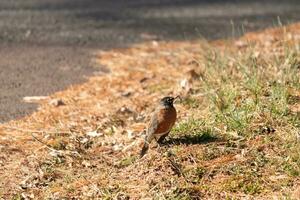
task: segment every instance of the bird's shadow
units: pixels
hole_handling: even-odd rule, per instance
[[[183,144],[187,145],[200,144],[204,144],[217,141],[222,140],[222,139],[210,133],[204,132],[205,133],[190,135],[186,135],[179,137],[171,137],[163,142],[161,145],[163,146],[168,145],[168,146],[173,145],[178,145]]]

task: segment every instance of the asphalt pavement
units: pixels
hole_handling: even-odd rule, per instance
[[[113,0],[109,1],[98,0],[0,0],[0,123],[22,117],[36,110],[36,104],[29,104],[22,101],[23,96],[33,96],[48,95],[56,91],[62,90],[72,84],[80,83],[97,71],[102,69],[90,62],[94,49],[106,49],[127,47],[133,44],[149,40],[185,40],[199,38],[205,38],[209,40],[239,36],[246,32],[300,21],[300,1],[296,0],[202,0]]]

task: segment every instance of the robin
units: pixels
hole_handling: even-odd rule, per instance
[[[155,138],[158,144],[162,144],[165,138],[169,133],[171,129],[175,123],[177,115],[175,107],[173,105],[174,100],[180,97],[178,96],[176,97],[165,97],[161,99],[158,106],[153,113],[151,117],[150,122],[147,128],[146,133],[145,141],[142,149],[140,153],[140,157],[143,157],[146,153],[149,148],[149,145],[154,138]]]

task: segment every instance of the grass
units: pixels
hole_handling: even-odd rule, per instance
[[[199,99],[191,97],[188,97],[184,99],[183,100],[181,103],[189,108],[198,108],[200,106],[201,102]]]
[[[128,157],[123,159],[119,162],[118,167],[120,167],[120,168],[129,166],[134,163],[137,158],[137,156],[131,156],[133,157]]]
[[[200,80],[205,87],[192,89],[207,94],[202,101],[208,102],[209,110],[205,115],[205,119],[195,119],[196,115],[179,124],[173,129],[172,136],[190,137],[189,144],[199,144],[221,135],[214,132],[214,130],[220,130],[222,138],[233,145],[241,138],[243,145],[237,145],[238,149],[230,150],[232,145],[223,147],[221,151],[212,144],[205,147],[203,156],[198,157],[201,161],[218,159],[227,155],[245,152],[242,163],[226,164],[215,173],[229,175],[228,179],[222,183],[222,190],[232,193],[243,193],[247,195],[258,195],[279,187],[285,187],[293,185],[293,179],[299,176],[299,153],[295,153],[299,145],[295,134],[299,129],[299,114],[291,112],[290,106],[299,103],[298,97],[293,96],[289,91],[299,91],[299,58],[300,54],[299,49],[292,45],[284,44],[285,50],[280,54],[265,54],[254,48],[245,49],[241,54],[213,51],[208,51],[205,57],[205,68],[204,79]],[[197,96],[197,92],[183,100],[183,105],[187,107],[190,113],[200,113],[198,101],[192,96]],[[194,170],[190,170],[190,176],[203,178],[209,169],[200,167],[200,177],[197,166]],[[271,183],[268,176],[279,174],[286,178],[282,182],[276,181]],[[214,93],[209,92],[214,89]],[[278,156],[278,152],[283,153]]]

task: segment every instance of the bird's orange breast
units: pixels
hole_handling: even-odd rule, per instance
[[[170,130],[175,123],[177,116],[176,109],[173,107],[169,108],[164,108],[160,109],[158,113],[157,112],[158,124],[156,131],[155,130],[154,134],[162,134],[167,132],[170,131]]]

